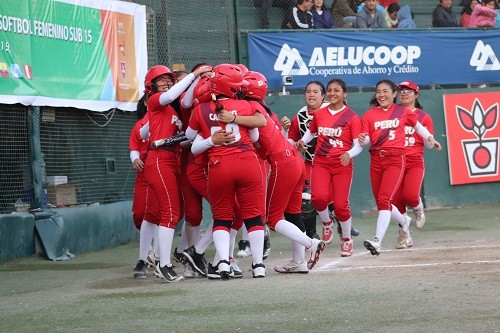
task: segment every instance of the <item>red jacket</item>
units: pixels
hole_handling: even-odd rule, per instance
[[[378,2],[381,6],[385,8],[391,4],[392,3],[398,3],[399,5],[399,1],[397,0],[378,0]]]

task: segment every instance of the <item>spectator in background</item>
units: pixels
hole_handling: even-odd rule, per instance
[[[313,18],[313,25],[314,29],[329,29],[336,28],[336,25],[333,19],[331,12],[327,10],[323,0],[313,0],[313,7],[311,11]]]
[[[495,10],[496,4],[496,0],[482,0],[481,3],[476,5],[473,10],[470,18],[469,27],[495,27],[497,13]]]
[[[440,0],[440,2],[433,12],[432,27],[458,27],[460,26],[457,20],[455,13],[452,9],[452,0]]]
[[[356,18],[356,27],[364,29],[371,28],[387,28],[386,22],[385,22],[383,13],[376,9],[377,4],[376,0],[364,0],[364,7],[357,13]]]
[[[271,7],[277,7],[282,8],[286,10],[294,6],[294,0],[254,0],[254,6],[260,8],[260,12],[261,24],[260,29],[270,29],[269,14]]]
[[[285,13],[284,18],[282,24],[282,29],[313,29],[313,19],[312,15],[310,11],[313,6],[313,0],[297,0],[296,6],[289,8]]]
[[[398,17],[398,24],[397,28],[402,29],[406,29],[404,28],[411,29],[416,28],[416,25],[412,17],[412,14],[409,6],[405,5],[399,10],[397,15]]]
[[[364,0],[363,0],[361,1],[360,1],[358,6],[357,7],[357,13],[358,13],[362,10],[365,5]],[[378,3],[377,2],[375,6],[377,10],[383,13],[385,12],[385,7],[382,6]]]
[[[478,0],[464,0],[459,4],[463,6],[460,19],[460,26],[465,27],[469,27],[470,19],[474,6],[478,4]]]
[[[332,15],[335,23],[337,27],[342,28],[350,28],[354,27],[356,20],[356,16],[357,0],[334,0],[331,10]]]
[[[397,28],[398,26],[398,12],[400,9],[400,7],[398,3],[392,3],[386,7],[384,12],[384,16],[387,26],[388,27],[393,28]],[[410,19],[411,17],[411,12],[410,14]]]

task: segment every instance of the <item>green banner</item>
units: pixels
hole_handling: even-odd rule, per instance
[[[115,108],[133,111],[143,89],[143,79],[147,69],[146,30],[145,6],[119,1],[53,0],[25,0],[21,1],[0,1],[0,103],[8,104],[21,103],[25,105],[47,106],[68,106],[99,111]]]

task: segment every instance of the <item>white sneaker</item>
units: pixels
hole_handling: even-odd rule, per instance
[[[412,237],[410,236],[410,232],[404,232],[400,226],[399,231],[396,247],[398,249],[403,249],[412,247],[413,245]]]
[[[414,210],[416,226],[419,229],[423,228],[424,225],[426,220],[425,215],[423,208],[419,210]]]
[[[341,251],[341,257],[349,257],[352,255],[353,249],[353,240],[348,238],[341,238],[341,247],[340,245]]]
[[[252,264],[252,268],[253,278],[261,278],[265,277],[265,267],[263,263],[258,263],[260,264]]]
[[[230,265],[232,269],[233,274],[234,275],[230,277],[237,278],[241,278],[243,277],[243,273],[241,269],[239,267],[237,263],[237,260],[233,259],[230,259]]]
[[[241,258],[250,256],[251,254],[250,242],[247,240],[240,240],[238,243],[239,250],[236,255]]]
[[[153,269],[157,266],[156,265],[160,260],[160,258],[156,256],[156,255],[153,251],[149,251],[146,261],[150,268]]]
[[[409,230],[412,219],[407,215],[403,215],[403,216],[405,220],[403,224],[398,224],[398,225],[405,233],[409,233]]]
[[[365,240],[363,244],[365,247],[365,248],[369,250],[372,255],[379,255],[381,250],[381,244],[379,240],[375,237],[371,240]]]
[[[184,265],[184,269],[183,276],[186,278],[194,278],[196,275],[194,270],[189,263],[185,263]]]
[[[299,264],[294,262],[295,261],[291,260],[289,262],[282,265],[275,266],[274,269],[276,272],[284,274],[291,273],[295,273],[306,274],[310,271],[309,270],[305,261]]]
[[[305,251],[305,258],[307,261],[307,267],[309,270],[313,268],[316,264],[319,259],[320,254],[324,249],[326,244],[322,241],[314,238],[312,240],[312,246]]]

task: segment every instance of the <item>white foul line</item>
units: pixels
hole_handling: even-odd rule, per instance
[[[469,261],[438,262],[433,263],[417,264],[386,265],[372,266],[360,266],[342,267],[336,268],[337,264],[344,263],[350,258],[342,258],[316,268],[311,272],[318,271],[331,271],[336,270],[340,271],[359,270],[366,269],[391,268],[414,267],[426,267],[444,265],[469,264],[499,263],[500,263],[500,260],[491,260]],[[386,250],[382,250],[381,253],[411,251],[432,251],[460,249],[472,249],[495,248],[500,247],[500,245],[479,245],[477,246],[466,246],[446,247],[424,248],[418,248]],[[363,256],[371,253],[368,251],[362,251],[364,252],[357,253],[351,256],[351,257]]]

